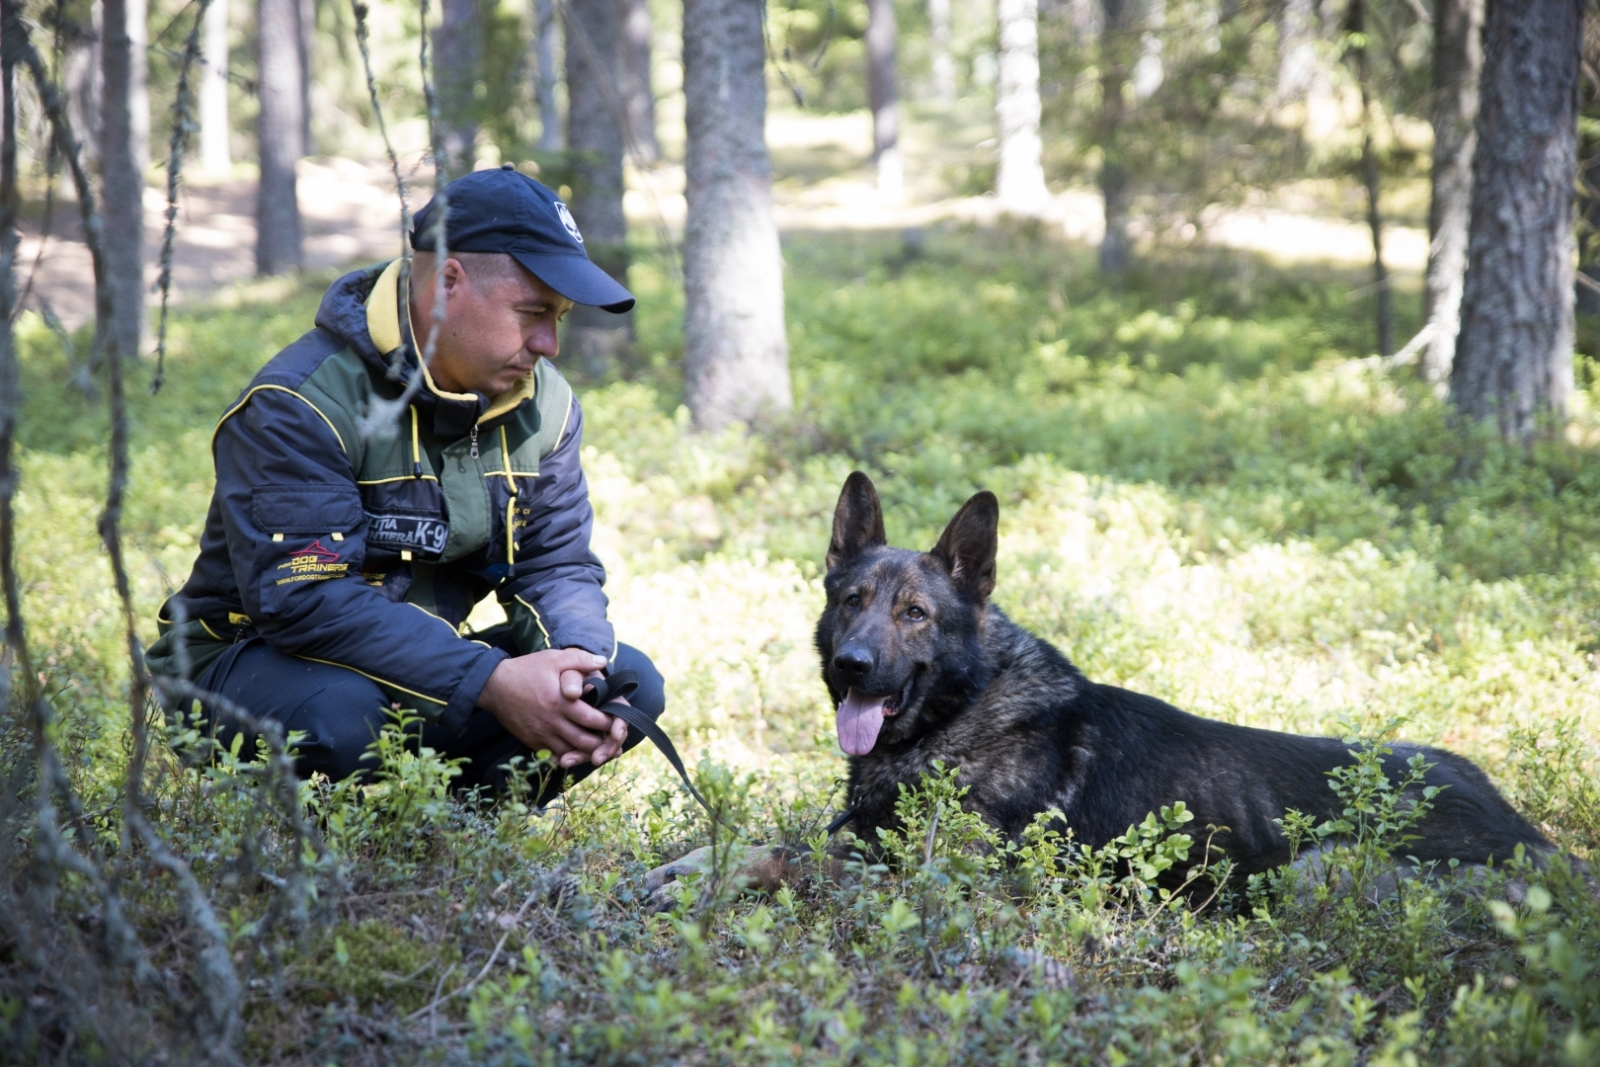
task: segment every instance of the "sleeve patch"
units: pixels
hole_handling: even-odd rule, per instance
[[[346,488],[306,486],[260,486],[251,491],[252,517],[258,528],[270,534],[285,533],[326,534],[347,532],[359,528],[365,521],[360,495],[353,486]]]

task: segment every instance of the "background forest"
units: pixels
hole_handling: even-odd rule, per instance
[[[749,898],[721,868],[654,915],[643,873],[694,848],[774,840],[821,850],[845,772],[811,642],[832,508],[845,474],[864,468],[882,491],[891,543],[927,548],[961,500],[986,487],[1002,501],[997,604],[1068,653],[1087,674],[1226,721],[1306,733],[1441,744],[1470,757],[1572,858],[1600,861],[1600,328],[1591,171],[1600,94],[1600,22],[1574,0],[784,0],[448,0],[439,9],[392,0],[0,2],[0,320],[0,554],[7,602],[0,736],[0,1063],[1042,1063],[1589,1064],[1600,1058],[1600,897],[1565,863],[1376,891],[1413,818],[1381,775],[1335,776],[1344,824],[1289,827],[1304,842],[1340,836],[1322,882],[1258,875],[1247,888],[1168,897],[1156,877],[1197,863],[1205,831],[1166,808],[1100,851],[1038,833],[1009,844],[964,812],[949,776],[906,796],[890,864]],[[386,732],[373,782],[295,782],[278,741],[203,757],[161,709],[192,695],[149,679],[138,660],[162,600],[187,577],[213,484],[211,429],[263,362],[309,327],[321,293],[342,269],[398,255],[401,227],[441,177],[508,161],[568,196],[595,258],[640,297],[627,325],[573,316],[560,361],[585,406],[587,470],[618,637],[651,653],[669,681],[666,724],[720,818],[712,822],[648,746],[603,769],[548,809],[452,792],[452,766]],[[758,371],[730,379],[716,361],[730,350]]]

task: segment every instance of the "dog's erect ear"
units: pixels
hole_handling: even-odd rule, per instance
[[[861,471],[851,473],[844,484],[836,507],[831,539],[826,558],[826,566],[828,570],[868,549],[885,545],[886,537],[880,502],[870,478]]]
[[[931,554],[940,559],[949,570],[952,580],[959,590],[981,601],[986,601],[994,589],[996,578],[998,503],[994,493],[981,491],[968,500],[951,520]]]

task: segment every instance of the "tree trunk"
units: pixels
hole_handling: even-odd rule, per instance
[[[998,0],[998,35],[999,47],[996,107],[998,134],[998,164],[995,189],[1002,210],[1025,216],[1038,216],[1048,204],[1049,196],[1045,184],[1041,161],[1038,24],[1036,0]]]
[[[150,133],[151,127],[148,85],[148,0],[124,0],[126,15],[126,27],[130,48],[129,54],[128,99],[130,143],[134,164],[142,177],[151,164],[151,150]]]
[[[1379,162],[1373,135],[1374,107],[1370,57],[1365,28],[1365,0],[1350,0],[1347,16],[1347,26],[1351,42],[1350,51],[1361,99],[1362,130],[1361,171],[1367,202],[1367,217],[1373,248],[1372,287],[1374,294],[1376,337],[1378,355],[1387,356],[1393,351],[1392,297],[1382,251],[1382,224]]]
[[[1466,263],[1471,205],[1471,183],[1482,54],[1483,0],[1434,0],[1433,115],[1434,144],[1431,163],[1430,246],[1425,283],[1424,316],[1431,333],[1421,354],[1420,369],[1423,380],[1440,386],[1449,380],[1460,324],[1461,299]]]
[[[934,95],[940,102],[953,103],[957,95],[955,67],[951,51],[951,9],[950,0],[929,0],[927,5],[930,28],[931,61]]]
[[[301,157],[312,155],[316,152],[312,128],[313,107],[311,98],[313,45],[316,32],[316,0],[298,0],[297,21],[297,39],[299,47],[301,114],[301,139],[299,153]]]
[[[1317,55],[1318,21],[1317,0],[1283,0],[1277,9],[1278,57],[1276,96],[1279,103],[1297,103],[1305,100],[1321,87],[1322,76]]]
[[[1574,197],[1581,17],[1579,0],[1490,0],[1487,6],[1466,277],[1462,303],[1462,324],[1450,381],[1451,401],[1467,417],[1493,420],[1503,440],[1529,442],[1546,418],[1563,419],[1573,386]]]
[[[71,22],[64,33],[62,75],[68,118],[79,137],[83,161],[88,168],[98,169],[100,155],[102,86],[101,81],[103,16],[98,4],[90,7],[88,21],[83,23]]]
[[[626,0],[626,16],[623,75],[629,130],[638,163],[656,163],[660,154],[656,131],[655,99],[653,94],[651,76],[653,26],[647,0]]]
[[[206,12],[203,34],[203,52],[204,68],[199,74],[200,164],[205,172],[215,175],[225,175],[231,172],[230,132],[228,114],[228,0],[212,0]]]
[[[302,261],[301,219],[297,201],[295,164],[302,154],[303,124],[298,29],[297,0],[257,0],[259,88],[258,149],[261,176],[258,187],[256,265],[258,274],[270,275],[301,267]]]
[[[1105,230],[1099,252],[1099,267],[1102,274],[1113,278],[1121,276],[1129,266],[1130,250],[1129,223],[1130,195],[1122,129],[1126,106],[1124,93],[1129,73],[1129,54],[1136,40],[1138,0],[1101,0],[1104,18],[1100,41],[1100,74],[1102,97],[1098,126],[1098,138],[1102,152],[1100,186],[1103,198]]]
[[[1578,190],[1579,244],[1575,297],[1576,312],[1591,316],[1600,315],[1600,135],[1586,119],[1595,118],[1600,100],[1600,18],[1590,12],[1584,19],[1582,102],[1580,110],[1580,180]]]
[[[568,91],[567,146],[571,162],[572,212],[583,234],[590,259],[626,287],[629,259],[624,202],[624,102],[622,88],[625,0],[568,0],[565,8],[566,76]],[[591,377],[607,373],[632,342],[632,314],[615,315],[592,308],[578,307],[568,316],[563,348]]]
[[[106,0],[103,8],[104,36],[102,48],[104,87],[101,154],[104,197],[104,233],[111,322],[96,325],[122,358],[136,358],[140,352],[144,322],[143,236],[143,172],[139,162],[133,86],[135,77],[133,20],[144,10],[143,0]]]
[[[780,249],[771,209],[771,168],[764,135],[766,104],[765,55],[761,0],[684,0],[683,49],[687,138],[686,169],[688,210],[684,244],[685,294],[685,396],[697,429],[713,432],[736,420],[752,420],[767,412],[788,410],[792,403],[785,329]]]
[[[903,163],[898,141],[898,116],[896,62],[895,54],[897,31],[893,0],[867,0],[868,22],[866,40],[869,105],[872,113],[874,142],[873,159],[877,167],[877,182],[880,192],[897,197],[903,191]]]
[[[473,170],[477,127],[474,91],[482,61],[483,34],[478,11],[478,0],[441,0],[441,25],[434,32],[434,62],[441,127],[439,134],[446,158],[445,173],[453,177]]]
[[[556,58],[558,25],[555,15],[553,0],[535,0],[535,27],[538,70],[537,74],[536,93],[541,123],[539,147],[541,152],[553,154],[561,151],[564,146],[563,132],[556,94],[558,78]]]

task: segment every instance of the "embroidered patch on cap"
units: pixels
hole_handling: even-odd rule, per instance
[[[566,230],[579,245],[584,244],[583,238],[574,219],[566,205],[557,199],[554,204],[558,217]]]

